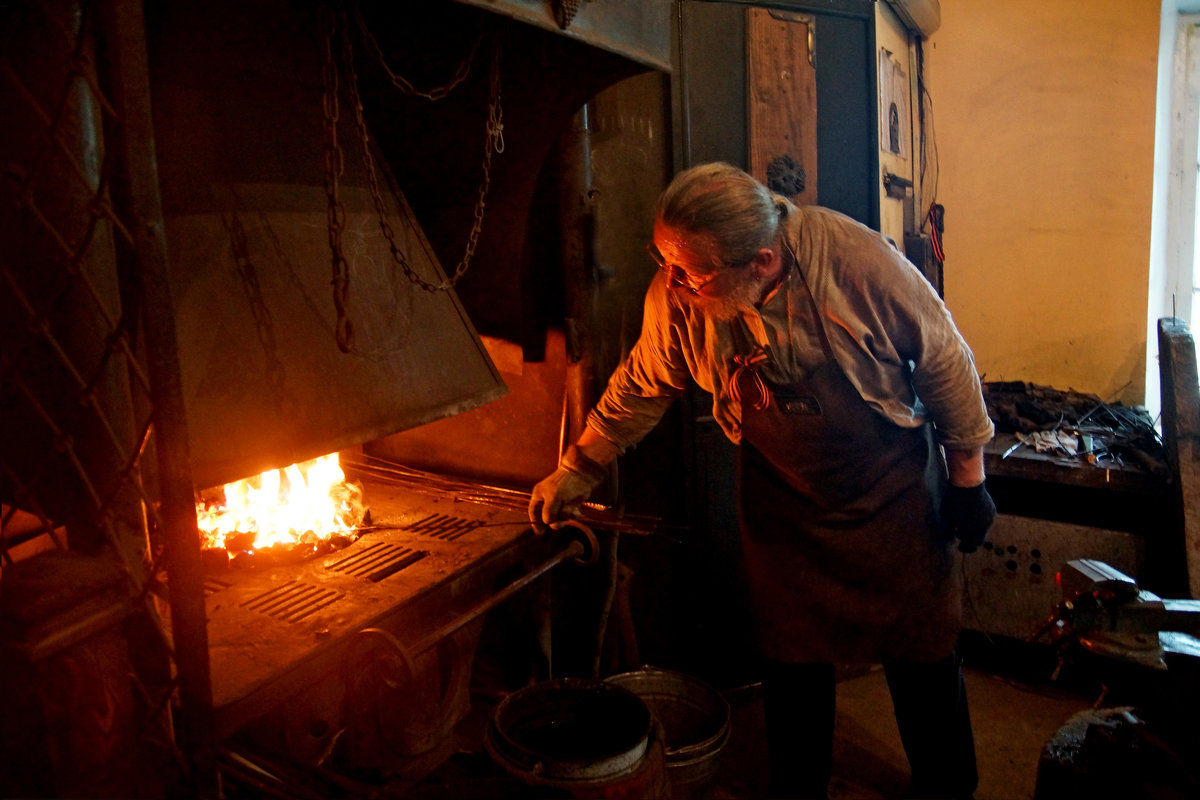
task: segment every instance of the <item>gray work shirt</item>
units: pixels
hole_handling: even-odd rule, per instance
[[[622,365],[615,371],[586,424],[624,450],[648,433],[691,379],[713,396],[713,417],[735,445],[741,441],[741,405],[730,393],[730,377],[736,368],[735,357],[749,355],[759,344],[769,349],[770,361],[762,366],[763,377],[780,384],[793,383],[824,359],[805,285],[807,281],[838,364],[869,405],[897,425],[913,428],[932,421],[937,441],[947,448],[968,450],[984,446],[994,435],[971,351],[936,292],[920,272],[879,233],[839,213],[819,207],[789,206],[784,223],[784,245],[795,253],[795,265],[759,308],[747,307],[734,314],[716,313],[711,302],[686,290],[668,288],[664,274],[657,274],[646,293],[641,335]]]

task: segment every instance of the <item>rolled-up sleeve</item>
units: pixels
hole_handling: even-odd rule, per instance
[[[814,269],[814,292],[822,311],[838,361],[865,401],[899,425],[911,427],[932,421],[938,442],[951,449],[971,449],[985,445],[994,434],[971,349],[955,325],[948,309],[929,282],[908,260],[878,234],[846,218],[823,209],[809,209],[803,218],[806,226],[800,252],[826,269]]]
[[[888,267],[888,291],[882,293],[873,282],[872,300],[881,311],[899,357],[910,364],[912,385],[917,399],[934,425],[936,438],[945,448],[970,449],[985,445],[994,436],[994,425],[989,417],[972,351],[955,324],[949,311],[928,281],[908,262],[897,254]]]
[[[660,274],[652,282],[644,300],[642,328],[639,338],[623,362],[611,376],[604,392],[587,419],[587,425],[623,450],[639,441],[655,427],[667,409],[687,386],[689,374],[681,348],[682,317],[670,299],[664,280]]]

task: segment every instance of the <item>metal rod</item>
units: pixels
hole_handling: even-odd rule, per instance
[[[82,608],[76,608],[76,612],[66,623],[58,625],[45,636],[35,638],[29,637],[17,646],[22,651],[31,662],[37,663],[50,656],[99,632],[110,629],[130,616],[132,607],[129,602],[124,600],[115,600],[94,611],[83,612]]]
[[[292,800],[297,797],[306,800],[320,800],[324,795],[317,788],[302,784],[298,778],[307,777],[308,770],[284,763],[280,764],[258,753],[251,753],[243,749],[237,752],[226,746],[219,746],[217,752],[219,757],[225,759],[224,765],[227,770],[261,790],[265,791],[275,796]]]
[[[452,496],[457,500],[464,500],[523,513],[529,506],[530,492],[463,481],[419,471],[369,456],[360,458],[343,458],[343,466],[365,477],[406,486],[417,490]],[[595,503],[583,503],[580,508],[578,520],[594,527],[616,532],[643,535],[665,535],[676,528],[656,517],[616,512]],[[679,541],[672,536],[666,536],[674,541]]]
[[[435,645],[439,641],[452,634],[534,582],[551,570],[566,561],[580,558],[586,551],[584,545],[578,540],[572,542],[560,552],[495,594],[471,608],[458,617],[419,641],[408,650],[411,655],[416,655]]]
[[[619,565],[618,550],[618,537],[613,536],[605,549],[605,553],[607,568],[607,581],[598,622],[594,647],[591,677],[596,678],[600,677],[600,671],[608,625],[617,589]]]

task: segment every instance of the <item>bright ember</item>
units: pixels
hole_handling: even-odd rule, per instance
[[[197,505],[197,519],[203,549],[224,549],[250,553],[270,548],[285,548],[317,549],[336,537],[353,540],[365,514],[361,486],[347,481],[335,453],[277,470],[269,470],[257,476],[227,484],[223,487],[223,500],[201,500]]]

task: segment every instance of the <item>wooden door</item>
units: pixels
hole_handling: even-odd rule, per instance
[[[817,90],[815,62],[816,19],[811,15],[772,9],[752,7],[747,10],[747,110],[748,160],[750,173],[799,205],[817,204]]]

